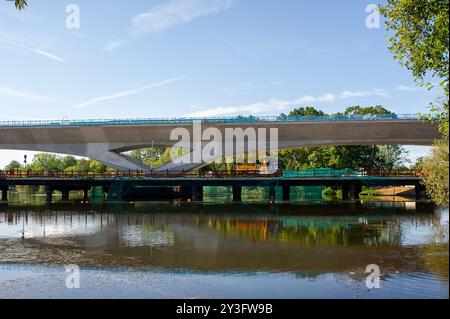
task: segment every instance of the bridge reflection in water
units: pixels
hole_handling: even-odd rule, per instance
[[[448,208],[438,209],[425,202],[365,202],[367,203],[299,204],[185,204],[164,205],[154,203],[81,205],[75,204],[24,204],[0,206],[0,297],[16,296],[65,298],[82,297],[192,298],[197,297],[242,298],[308,298],[401,297],[405,298],[424,297],[448,298]],[[76,264],[82,268],[83,289],[75,292],[64,288],[65,273],[63,265]],[[364,286],[365,266],[376,263],[382,271],[382,289],[368,290]]]
[[[433,208],[423,203],[411,210],[402,203],[398,203],[391,207],[377,207],[376,202],[363,205],[312,206],[292,205],[279,205],[272,213],[267,205],[220,205],[188,205],[168,206],[142,204],[138,205],[73,207],[68,206],[34,207],[12,207],[0,210],[0,240],[2,244],[0,262],[74,263],[91,266],[121,266],[158,267],[196,271],[250,271],[261,270],[294,272],[302,276],[314,276],[321,273],[355,271],[372,263],[379,264],[386,272],[423,270],[432,264],[424,252],[424,247],[448,247],[448,223],[441,222],[441,216],[432,214]],[[448,272],[439,263],[435,264],[440,275],[448,276]],[[30,250],[26,255],[18,254],[19,249]],[[18,248],[17,241],[23,234],[25,238]]]

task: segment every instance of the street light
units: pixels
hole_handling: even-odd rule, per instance
[[[27,173],[27,154],[25,154],[24,157],[24,168]]]

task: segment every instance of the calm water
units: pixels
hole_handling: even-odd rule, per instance
[[[448,298],[448,265],[449,219],[448,208],[436,208],[430,204],[417,202],[382,202],[371,201],[361,203],[303,203],[271,205],[260,203],[245,204],[137,203],[99,204],[83,205],[72,203],[46,205],[38,204],[16,204],[0,207],[0,297],[25,298],[100,298],[104,297],[131,298]],[[67,275],[64,265],[75,264],[81,266],[80,289],[67,289],[65,285]],[[367,289],[365,267],[370,264],[379,265],[381,272],[381,288]]]

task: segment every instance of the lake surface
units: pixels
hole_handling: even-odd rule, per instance
[[[448,298],[448,267],[449,217],[448,208],[437,208],[427,202],[386,202],[372,200],[359,203],[321,202],[302,202],[291,204],[240,203],[102,203],[86,205],[75,203],[63,203],[50,205],[23,203],[0,206],[0,298]],[[66,265],[80,266],[80,289],[70,289],[66,287]],[[365,269],[373,263],[380,268],[380,288],[367,288]]]

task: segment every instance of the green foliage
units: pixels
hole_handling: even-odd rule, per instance
[[[27,6],[27,0],[15,0],[15,5],[16,9],[21,10],[25,9]]]
[[[55,154],[45,153],[40,153],[35,155],[30,166],[31,170],[36,171],[62,171],[64,168],[63,164],[63,160],[61,156]]]
[[[428,78],[438,79],[443,90],[444,94],[436,103],[432,104],[431,113],[425,118],[432,122],[437,122],[443,137],[433,150],[431,155],[423,159],[418,166],[424,174],[423,182],[430,197],[438,204],[448,204],[449,170],[448,140],[449,110],[449,0],[388,0],[387,5],[381,8],[381,12],[387,19],[386,25],[388,30],[394,33],[390,38],[390,49],[401,64],[411,71],[416,82],[422,86],[426,86],[430,88],[434,86]]]
[[[431,155],[425,158],[417,165],[422,174],[422,182],[426,188],[427,193],[437,205],[449,204],[449,149],[447,144],[442,143],[434,147]]]
[[[62,167],[67,168],[67,167],[76,166],[78,161],[77,160],[75,157],[71,156],[66,156],[61,159],[62,163]]]
[[[159,167],[171,162],[171,156],[172,148],[161,147],[157,147],[145,148],[131,151],[126,155],[137,160],[141,162],[150,167],[154,168]],[[178,152],[178,156],[182,156],[188,152],[187,150],[179,149]]]
[[[302,107],[296,108],[292,110],[289,112],[289,116],[322,116],[327,115],[322,111],[318,110],[313,107],[309,106],[305,106],[307,107]]]
[[[30,165],[25,169],[37,172],[47,171],[60,171],[84,173],[105,173],[112,170],[105,165],[94,160],[84,159],[77,159],[72,156],[63,156],[47,153],[40,153],[35,155]],[[25,167],[17,161],[13,161],[5,167],[4,170],[12,170],[19,169],[24,171]]]
[[[153,147],[149,148],[146,148],[134,150],[128,153],[128,157],[129,156],[141,162],[150,167],[155,167],[161,160],[161,159],[165,153],[166,148],[162,147]]]
[[[97,161],[95,161],[91,160],[89,164],[89,172],[91,172],[103,174],[110,170],[107,166]]]
[[[345,115],[350,116],[355,115],[353,116],[362,115],[390,115],[394,114],[394,113],[379,105],[373,107],[371,106],[367,107],[355,106],[348,107],[344,112],[345,113],[337,113],[337,115]]]
[[[17,170],[22,168],[22,164],[17,161],[14,160],[12,161],[4,168],[6,171]]]
[[[393,33],[389,38],[390,44],[389,49],[394,53],[394,57],[404,66],[411,71],[414,78],[419,85],[426,86],[430,88],[434,86],[429,79],[438,79],[445,95],[444,102],[432,107],[432,117],[440,123],[441,132],[448,138],[448,115],[449,107],[448,103],[449,91],[449,0],[388,0],[386,5],[380,8],[381,13],[387,18],[386,24],[387,30]]]
[[[81,159],[76,161],[75,165],[67,166],[62,169],[67,172],[86,173],[92,173],[103,174],[114,170],[99,162],[94,160],[85,159]]]
[[[449,0],[388,0],[387,5],[380,8],[381,13],[387,18],[386,25],[388,31],[392,31],[395,34],[389,37],[390,45],[389,49],[394,53],[396,59],[403,65],[410,70],[419,84],[430,84],[424,80],[430,72],[432,76],[436,76],[443,80],[440,84],[448,94],[449,58]]]

